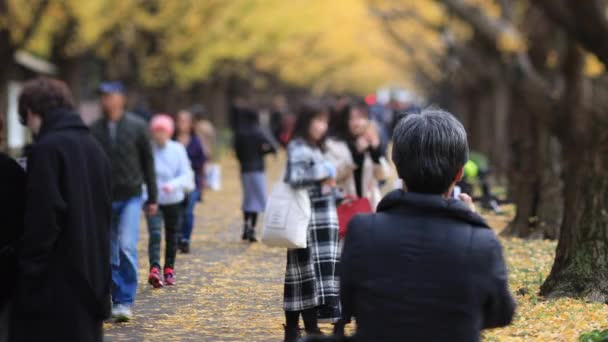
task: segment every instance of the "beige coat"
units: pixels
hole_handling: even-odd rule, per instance
[[[357,195],[354,173],[356,166],[348,146],[345,142],[332,139],[327,140],[327,148],[326,157],[336,166],[338,187],[343,191],[344,195]],[[370,155],[367,155],[363,164],[362,181],[363,196],[369,200],[372,207],[375,210],[382,197],[378,182],[386,180],[390,177],[391,170],[385,158],[383,157],[380,164],[375,164]]]

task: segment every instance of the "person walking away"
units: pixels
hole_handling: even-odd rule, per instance
[[[187,152],[191,167],[194,173],[195,185],[195,189],[186,196],[179,237],[178,249],[183,253],[189,253],[190,249],[190,242],[194,224],[194,212],[196,205],[202,198],[202,193],[204,185],[205,167],[207,156],[205,152],[205,148],[194,129],[193,114],[187,111],[180,111],[177,115],[177,121],[175,139],[185,147]]]
[[[221,166],[216,162],[218,152],[216,151],[217,139],[216,129],[208,117],[209,115],[205,108],[200,105],[195,105],[192,110],[195,120],[195,131],[203,146],[205,154],[207,157],[207,163],[205,164],[204,183],[204,189],[210,189],[214,191],[219,191],[221,188]]]
[[[147,220],[149,235],[149,258],[150,264],[149,283],[155,288],[175,284],[175,263],[179,233],[180,233],[183,214],[183,201],[187,198],[187,193],[195,188],[194,181],[194,175],[191,169],[186,150],[180,143],[170,140],[174,132],[174,123],[170,116],[163,114],[157,114],[152,119],[150,126],[152,133],[155,170],[157,181],[159,210],[154,214],[147,214]],[[161,278],[160,267],[161,232],[164,224],[165,234],[165,263],[163,271],[164,284]]]
[[[0,269],[11,275],[17,274],[17,246],[23,232],[23,226],[25,203],[26,178],[24,169],[13,159],[4,153],[0,153],[0,182],[2,182],[2,188],[6,195],[0,197],[0,221],[3,223],[0,232]],[[8,336],[10,313],[10,306],[15,288],[15,283],[11,281],[0,282],[0,342],[8,342]],[[0,118],[0,131],[4,125]]]
[[[51,340],[60,342],[79,341],[103,341],[103,320],[110,315],[110,285],[111,281],[109,228],[111,217],[111,165],[104,152],[74,109],[72,95],[64,83],[54,79],[40,78],[25,83],[18,101],[19,114],[22,121],[33,133],[35,142],[28,158],[24,231],[18,251],[18,262],[17,283],[10,329],[11,341],[28,342]]]
[[[242,208],[244,220],[242,239],[252,242],[257,242],[255,230],[257,222],[258,214],[264,211],[266,207],[267,191],[264,155],[271,153],[276,153],[278,145],[271,136],[262,130],[259,123],[259,116],[256,111],[250,109],[242,111],[241,118],[242,125],[240,130],[236,132],[235,141],[235,152],[240,165],[241,177],[241,181],[243,192]]]
[[[480,341],[481,329],[500,327],[510,324],[516,306],[508,288],[507,273],[500,243],[483,218],[476,213],[470,196],[461,193],[460,199],[452,199],[449,195],[456,182],[462,178],[463,168],[468,158],[467,136],[464,127],[451,114],[438,109],[424,109],[422,113],[409,115],[397,125],[394,135],[393,159],[406,188],[389,193],[379,205],[377,214],[357,215],[351,222],[346,236],[341,262],[341,298],[344,320],[356,318],[357,324],[356,341]]]
[[[145,205],[145,212],[152,217],[157,211],[157,188],[151,144],[147,124],[141,119],[125,111],[125,98],[123,85],[118,82],[103,82],[99,88],[104,116],[91,126],[92,133],[99,142],[109,158],[112,166],[112,207],[111,236],[112,296],[113,305],[112,316],[116,322],[125,322],[132,319],[132,307],[136,296],[138,266],[137,247],[142,207]],[[147,200],[145,204],[142,195],[142,187],[145,183],[147,190]]]
[[[336,170],[333,164],[324,156],[325,138],[328,128],[328,110],[314,103],[307,103],[300,110],[294,133],[294,139],[288,144],[288,160],[286,170],[285,181],[293,187],[306,189],[310,197],[312,209],[312,214],[308,229],[307,248],[299,249],[291,249],[287,251],[287,262],[284,289],[284,307],[286,319],[285,330],[285,341],[296,341],[299,336],[299,319],[301,315],[308,335],[319,335],[318,318],[336,320],[340,318],[339,305],[338,280],[336,276],[336,269],[339,255],[338,246],[338,224],[334,191]]]
[[[380,182],[386,181],[390,175],[390,170],[383,154],[378,128],[370,121],[367,106],[364,102],[356,102],[339,119],[336,129],[336,136],[328,141],[329,156],[339,168],[338,188],[342,190],[344,195],[360,198],[365,198],[369,200],[372,208],[376,208],[382,196],[379,186]]]
[[[199,104],[192,106],[191,112],[194,120],[194,131],[203,145],[204,151],[209,161],[214,160],[215,152],[215,148],[217,137],[216,130],[213,124],[209,119],[209,114],[207,110],[204,106]]]

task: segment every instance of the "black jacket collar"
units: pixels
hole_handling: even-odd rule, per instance
[[[51,111],[45,114],[43,121],[42,126],[39,133],[36,138],[37,141],[50,132],[54,131],[71,129],[74,130],[86,130],[88,129],[78,114],[70,110],[64,109],[59,109]]]
[[[485,228],[490,228],[485,220],[478,214],[471,211],[462,201],[455,199],[447,199],[439,195],[433,195],[407,192],[402,190],[395,190],[385,196],[378,206],[378,212],[384,212],[396,210],[404,210],[413,211],[425,214],[448,217],[465,222],[472,225]]]

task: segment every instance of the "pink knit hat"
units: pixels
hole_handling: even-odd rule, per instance
[[[150,127],[151,131],[163,130],[170,134],[168,135],[173,135],[174,131],[174,122],[172,118],[168,115],[166,114],[156,114],[152,119],[150,123]]]

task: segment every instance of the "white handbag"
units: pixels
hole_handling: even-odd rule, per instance
[[[266,208],[261,240],[266,245],[271,247],[294,248],[307,248],[307,243],[308,228],[311,218],[311,204],[307,189],[295,189],[288,184],[281,180],[275,184],[270,195]]]
[[[206,172],[205,176],[206,178],[206,183],[209,188],[213,191],[220,191],[222,187],[222,177],[221,166],[217,164],[213,163],[205,166]]]
[[[188,169],[188,171],[187,171],[189,176],[188,178],[188,182],[185,184],[184,185],[183,189],[185,193],[190,193],[196,190],[195,177],[194,173],[192,169]]]

